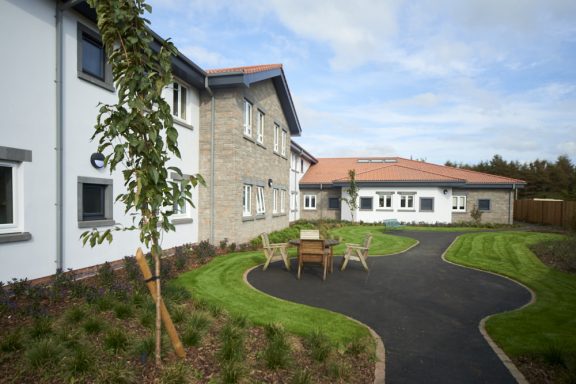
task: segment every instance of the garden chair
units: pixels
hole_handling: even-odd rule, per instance
[[[320,264],[323,268],[323,275],[322,279],[325,280],[328,267],[330,265],[330,272],[332,272],[332,263],[330,250],[325,247],[324,240],[314,239],[301,239],[299,247],[298,262],[298,272],[297,277],[300,279],[302,268],[304,264]]]
[[[266,256],[266,261],[264,265],[263,270],[267,269],[270,262],[271,262],[272,258],[276,258],[280,257],[282,259],[287,270],[290,270],[290,266],[288,258],[287,249],[289,245],[288,243],[275,243],[271,244],[268,237],[268,234],[264,232],[261,235],[262,242],[265,258]]]
[[[345,269],[349,261],[349,260],[360,261],[367,272],[369,269],[366,262],[372,238],[372,234],[367,234],[362,245],[356,244],[346,243],[346,249],[345,253],[343,257],[343,263],[341,267],[341,271]]]
[[[300,230],[300,239],[320,239],[320,235],[319,230]]]

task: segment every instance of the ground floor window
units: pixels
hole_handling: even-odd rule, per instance
[[[251,214],[251,202],[252,186],[250,185],[245,184],[243,187],[243,203],[242,201],[243,207],[243,216],[250,216]]]
[[[273,212],[274,214],[278,213],[279,209],[278,210],[279,200],[279,190],[275,188],[273,190]]]
[[[311,210],[316,209],[316,195],[304,195],[304,209],[306,209]]]
[[[466,212],[466,196],[453,196],[452,199],[452,211],[459,212]]]
[[[414,196],[412,195],[401,195],[400,198],[400,207],[403,208],[414,208]]]
[[[284,190],[280,190],[280,211],[281,213],[285,213],[285,199],[286,191]]]
[[[421,197],[420,200],[420,211],[425,212],[433,212],[434,210],[434,198],[426,197]]]
[[[265,212],[265,204],[264,191],[264,187],[258,186],[256,192],[257,192],[256,211],[257,214],[264,214]]]
[[[340,209],[340,198],[334,197],[330,197],[328,200],[328,208],[331,209]]]
[[[78,177],[78,220],[80,228],[102,226],[109,226],[115,224],[113,217],[113,183],[111,179],[107,179],[86,177]]]
[[[491,207],[491,200],[489,199],[478,199],[478,209],[481,211],[490,211]]]
[[[373,208],[373,198],[371,197],[360,197],[360,209],[363,210],[372,210]]]
[[[379,194],[378,199],[378,208],[392,208],[392,194]]]
[[[0,233],[8,231],[16,227],[17,225],[17,208],[16,199],[18,195],[15,190],[17,185],[16,180],[16,163],[0,162]]]

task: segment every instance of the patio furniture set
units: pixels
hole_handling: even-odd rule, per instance
[[[266,260],[262,270],[266,270],[273,259],[282,259],[287,270],[291,270],[287,250],[289,246],[294,246],[298,247],[298,269],[297,278],[300,279],[302,269],[305,264],[320,265],[323,269],[323,274],[322,279],[325,280],[328,270],[331,274],[333,270],[333,247],[339,244],[339,240],[329,239],[321,239],[320,234],[318,230],[300,230],[300,239],[293,239],[286,243],[270,243],[267,232],[261,234],[264,253]],[[346,243],[346,249],[343,256],[343,261],[340,270],[344,270],[350,260],[361,262],[365,270],[368,271],[368,266],[366,262],[372,237],[372,234],[367,234],[362,244]]]

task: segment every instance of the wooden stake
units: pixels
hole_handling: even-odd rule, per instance
[[[178,357],[185,358],[186,354],[177,332],[172,321],[169,313],[162,299],[161,301],[161,317],[174,349]],[[151,280],[152,276],[151,272],[142,250],[139,247],[136,253],[136,260],[142,272],[148,288],[154,300],[156,301],[157,293],[156,284],[156,280]]]

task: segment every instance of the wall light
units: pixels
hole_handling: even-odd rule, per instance
[[[271,187],[272,187],[273,181],[271,178],[269,179],[268,180],[268,186]]]
[[[447,195],[448,194],[448,190],[446,189],[444,189],[443,192],[444,195]]]
[[[93,167],[97,169],[100,169],[104,167],[104,160],[105,158],[103,154],[101,153],[93,153],[90,158],[90,162]]]

